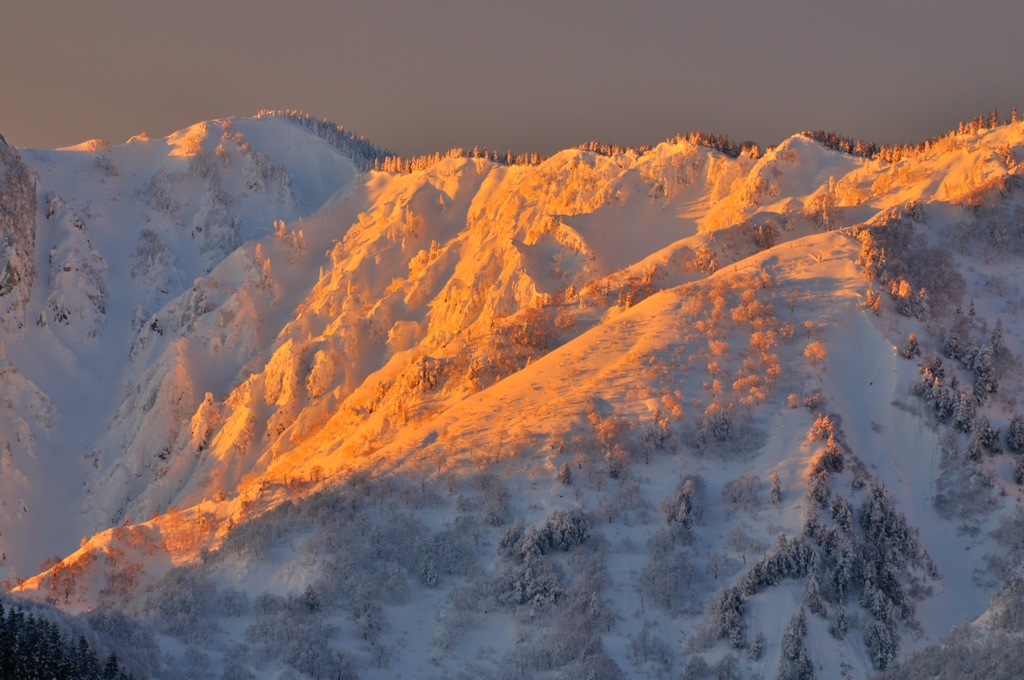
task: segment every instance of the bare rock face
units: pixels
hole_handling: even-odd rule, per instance
[[[37,206],[36,183],[17,151],[0,136],[0,299],[11,313],[12,320],[20,327],[24,325],[26,307],[36,275],[34,263],[36,229],[35,220]]]

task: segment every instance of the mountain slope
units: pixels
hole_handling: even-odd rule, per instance
[[[172,661],[136,656],[139,672],[190,676],[209,654],[215,667],[271,675],[288,668],[312,675],[591,675],[691,673],[716,664],[720,673],[864,678],[977,615],[1020,559],[1006,537],[1016,506],[1015,461],[988,427],[1009,431],[1020,387],[1018,155],[1024,158],[1024,124],[965,131],[893,161],[842,154],[799,134],[763,154],[731,155],[681,139],[640,154],[566,150],[535,166],[453,156],[408,174],[378,173],[296,120],[266,117],[201,124],[163,140],[20,154],[37,176],[35,283],[4,316],[10,417],[5,419],[4,498],[23,498],[0,529],[10,575],[27,575],[44,554],[70,555],[17,589],[76,612],[99,606],[139,618],[167,638]],[[4,233],[24,233],[24,208],[5,213]],[[26,177],[10,151],[7,177]],[[41,542],[38,527],[61,526]]]

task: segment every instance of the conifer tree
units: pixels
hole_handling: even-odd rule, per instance
[[[775,505],[780,504],[782,497],[782,489],[777,472],[774,472],[771,478],[771,487],[770,496],[771,502]]]
[[[1019,454],[1024,452],[1024,416],[1015,413],[1010,422],[1007,435],[1007,446],[1013,452]]]

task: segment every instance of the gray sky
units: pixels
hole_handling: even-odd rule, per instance
[[[769,145],[805,128],[823,128],[881,143],[917,142],[997,106],[1004,118],[1015,104],[1024,109],[1024,6],[1020,0],[845,0],[617,2],[589,1],[336,2],[304,0],[75,2],[4,0],[0,9],[0,133],[17,146],[57,147],[99,137],[118,143],[141,131],[160,136],[204,119],[251,114],[262,108],[295,108],[330,119],[406,156],[471,145],[546,153],[589,140],[627,144],[653,143],[694,128]]]

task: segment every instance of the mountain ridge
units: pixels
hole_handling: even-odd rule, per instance
[[[919,369],[898,355],[912,332],[926,358],[954,331],[984,343],[992,316],[1000,317],[1005,351],[997,389],[975,390],[976,408],[1005,430],[1019,394],[1018,328],[1009,306],[1020,236],[1015,188],[1024,124],[977,126],[914,148],[848,154],[801,133],[760,154],[749,148],[733,156],[683,137],[636,154],[565,150],[534,165],[452,155],[407,174],[377,171],[386,152],[335,126],[292,114],[206,122],[161,139],[25,154],[36,175],[38,251],[30,258],[49,286],[4,315],[10,389],[22,403],[5,436],[21,446],[4,454],[4,498],[30,498],[1,519],[8,580],[32,568],[31,555],[66,554],[15,590],[75,610],[124,606],[166,631],[137,598],[206,561],[219,588],[259,589],[245,575],[268,569],[304,575],[274,588],[318,588],[317,562],[246,558],[232,532],[254,531],[324,495],[394,479],[407,511],[424,513],[433,532],[460,521],[481,537],[470,551],[485,575],[513,567],[480,551],[517,517],[539,528],[551,512],[587,511],[592,533],[600,533],[611,589],[592,592],[622,617],[643,593],[657,601],[641,560],[709,560],[708,575],[690,578],[729,596],[727,580],[769,549],[750,532],[782,530],[818,562],[793,568],[786,579],[822,580],[828,620],[812,619],[803,658],[778,641],[784,632],[770,610],[800,608],[794,585],[749,586],[736,605],[767,638],[768,657],[734,661],[750,673],[841,657],[848,670],[817,668],[827,678],[882,669],[986,606],[991,588],[983,583],[1001,544],[988,527],[1008,516],[1015,487],[1008,457],[963,458],[975,439],[950,427],[911,394]],[[832,531],[836,541],[868,541],[843,513],[892,512],[919,534],[927,560],[910,550],[895,585],[856,575],[860,604],[828,586],[834,555],[816,531]],[[662,604],[646,613],[686,659],[726,658],[754,643],[744,632],[708,633],[714,601],[684,611]],[[704,520],[685,520],[684,552],[656,548],[679,475],[722,492]],[[428,590],[407,595],[438,617],[445,644],[431,643],[431,624],[415,625],[419,648],[451,673],[466,659],[441,653],[464,643]],[[936,513],[937,483],[965,489],[971,475],[980,480],[985,510],[961,509],[962,533]],[[627,664],[643,620],[599,634],[612,664]],[[845,605],[864,621],[847,643],[830,633]],[[82,490],[45,470],[69,463],[85,471]],[[945,370],[976,386],[980,369],[953,357]],[[557,612],[535,603],[541,621],[522,635],[538,640]],[[806,434],[824,417],[836,431],[827,446]],[[56,521],[65,533],[42,545],[32,533]],[[781,479],[781,501],[765,506],[763,483]],[[49,509],[44,499],[62,486],[67,509]],[[834,471],[822,462],[837,450],[847,462]],[[46,354],[62,355],[65,366],[46,365]],[[577,484],[560,484],[563,467]]]

